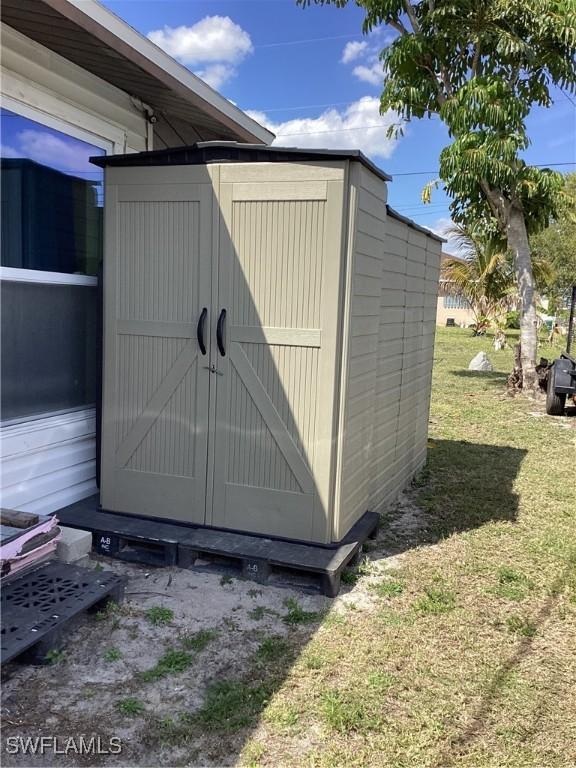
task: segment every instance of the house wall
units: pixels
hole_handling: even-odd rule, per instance
[[[437,299],[436,325],[442,327],[446,326],[447,318],[453,318],[456,325],[459,326],[467,327],[474,323],[474,317],[472,311],[466,308],[446,308],[444,305],[444,295],[439,295]]]
[[[109,153],[144,150],[151,147],[151,133],[141,108],[133,103],[130,96],[3,24],[1,28],[2,39],[1,81],[3,106],[19,114],[100,147]],[[95,493],[95,408],[84,408],[61,414],[48,414],[0,427],[2,475],[0,488],[3,506],[30,511],[50,512]],[[20,280],[40,278],[33,270],[10,270],[2,267],[1,279]],[[49,273],[49,280],[66,280],[75,276]],[[95,278],[83,278],[96,284]]]
[[[335,538],[340,538],[366,510],[383,511],[425,462],[441,243],[387,213],[385,184],[374,178],[368,171],[353,174],[350,210],[350,229],[353,234],[350,249],[351,293],[346,323],[350,330],[348,348],[344,350],[342,393],[342,456],[337,478],[337,501],[342,507],[336,515]]]
[[[0,24],[2,51],[0,70],[2,77],[1,89],[4,106],[11,109],[20,105],[26,115],[31,108],[37,111],[36,119],[43,115],[81,130],[87,134],[86,140],[90,141],[89,134],[93,134],[94,139],[111,143],[114,154],[129,151],[141,151],[151,147],[151,130],[145,118],[143,108],[135,104],[129,95],[4,24]]]

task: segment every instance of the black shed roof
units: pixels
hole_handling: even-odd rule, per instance
[[[172,165],[202,164],[222,162],[238,163],[253,162],[298,162],[337,159],[350,159],[358,161],[383,180],[388,182],[392,178],[373,163],[359,150],[335,150],[280,147],[224,141],[207,141],[185,146],[128,154],[99,156],[91,158],[91,162],[101,167],[159,166]]]
[[[376,166],[360,150],[335,150],[280,147],[224,141],[207,141],[190,145],[150,151],[117,155],[103,155],[90,158],[92,163],[100,167],[166,166],[167,165],[197,165],[224,162],[234,163],[259,162],[300,162],[335,159],[349,159],[359,162],[384,181],[391,181],[392,177]],[[441,242],[446,241],[430,230],[417,224],[412,220],[403,216],[387,205],[388,214],[409,226]]]

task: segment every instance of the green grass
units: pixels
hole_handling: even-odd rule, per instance
[[[50,649],[46,654],[44,658],[44,663],[52,665],[56,665],[62,663],[66,658],[66,652],[62,649]]]
[[[122,714],[129,717],[136,717],[144,713],[145,707],[142,701],[134,697],[127,697],[116,702],[116,709]]]
[[[183,635],[179,637],[179,642],[183,648],[190,651],[201,652],[218,636],[218,632],[214,630],[200,630],[196,633]]]
[[[280,636],[270,636],[261,643],[257,651],[257,657],[264,662],[269,662],[281,660],[288,655],[290,648],[288,642]]]
[[[343,571],[341,575],[341,580],[342,584],[347,585],[355,585],[361,575],[356,571],[358,570],[348,568]]]
[[[258,606],[248,612],[248,615],[252,620],[257,621],[263,620],[267,615],[272,616],[276,616],[279,614],[274,610],[268,608],[264,606]]]
[[[198,713],[196,719],[201,726],[207,730],[235,731],[252,724],[267,702],[270,695],[270,687],[264,683],[251,683],[235,680],[222,680],[211,685],[207,690],[204,705]]]
[[[393,598],[403,594],[405,587],[405,582],[393,579],[380,582],[372,586],[373,589],[379,597],[388,598]]]
[[[111,618],[116,619],[121,612],[122,612],[122,608],[119,604],[112,600],[108,600],[103,609],[95,613],[95,619],[98,621],[105,621]]]
[[[506,624],[510,632],[526,637],[534,637],[537,632],[537,625],[532,621],[525,617],[514,614],[506,619]]]
[[[456,598],[453,592],[439,587],[427,587],[425,591],[424,595],[415,602],[415,608],[419,613],[426,614],[440,614],[452,611],[456,606]]]
[[[145,615],[147,619],[152,625],[157,626],[170,624],[174,617],[174,612],[169,608],[161,606],[153,606],[146,611]]]
[[[108,662],[115,662],[121,659],[123,654],[119,649],[115,647],[111,647],[106,650],[103,655],[104,660]]]
[[[520,601],[527,597],[530,591],[534,590],[534,582],[521,572],[508,566],[503,566],[498,569],[497,577],[498,582],[494,589],[494,593],[500,597],[507,600]]]
[[[356,690],[343,692],[336,690],[325,691],[321,696],[321,715],[324,722],[330,729],[346,734],[357,732],[368,733],[378,728],[381,723],[377,710],[370,706],[369,700]]]
[[[141,673],[140,679],[145,682],[152,682],[168,676],[178,674],[184,671],[190,667],[194,660],[193,655],[185,651],[176,649],[173,649],[166,652],[159,660],[155,666]]]
[[[428,463],[415,482],[410,495],[421,511],[421,530],[403,537],[401,530],[386,528],[395,511],[385,515],[378,549],[370,551],[375,561],[391,550],[401,552],[401,576],[386,574],[371,591],[370,580],[356,582],[354,602],[363,609],[309,616],[295,600],[287,601],[284,621],[309,640],[294,666],[291,654],[261,667],[261,673],[239,682],[222,681],[210,690],[203,713],[206,725],[222,740],[223,755],[234,742],[226,741],[230,729],[245,729],[259,723],[258,743],[266,745],[265,764],[296,768],[304,764],[320,768],[362,768],[366,766],[483,768],[566,768],[574,762],[574,732],[576,648],[576,488],[573,459],[576,443],[576,417],[547,418],[542,402],[506,395],[505,381],[512,364],[512,349],[494,352],[490,336],[479,339],[460,329],[438,329],[435,352]],[[467,372],[469,359],[483,349],[495,365],[489,375]],[[552,359],[559,351],[542,346],[538,354]],[[362,603],[362,592],[383,598]],[[371,563],[361,569],[370,574]]]
[[[319,620],[319,614],[316,612],[308,612],[304,610],[294,598],[288,598],[284,601],[284,605],[287,609],[287,613],[283,616],[283,621],[290,626],[296,626],[302,624],[306,624],[313,623]]]

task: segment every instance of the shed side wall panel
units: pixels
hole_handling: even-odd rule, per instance
[[[386,243],[383,262],[382,291],[374,424],[370,509],[381,512],[409,482],[426,461],[426,452],[435,324],[435,313],[440,257],[440,242],[388,215]]]
[[[441,248],[439,242],[387,213],[385,184],[376,190],[374,177],[353,165],[351,175],[351,195],[349,262],[350,277],[349,316],[345,320],[348,336],[343,362],[342,384],[340,468],[337,478],[335,539],[340,539],[367,510],[383,511],[425,463],[434,339],[436,301]]]
[[[348,315],[345,321],[346,350],[343,361],[341,403],[341,443],[337,478],[334,540],[341,539],[369,507],[374,433],[374,410],[377,375],[377,360],[382,282],[382,261],[386,238],[386,184],[356,163],[352,163],[350,175],[351,188],[349,225],[351,232],[349,243],[349,280]]]

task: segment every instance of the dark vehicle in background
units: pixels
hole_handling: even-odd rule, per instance
[[[573,353],[573,345],[575,329],[576,289],[576,284],[572,290],[566,352],[561,354],[551,365],[548,374],[547,383],[546,410],[547,414],[556,416],[564,415],[567,396],[571,397],[576,399],[576,358]]]

